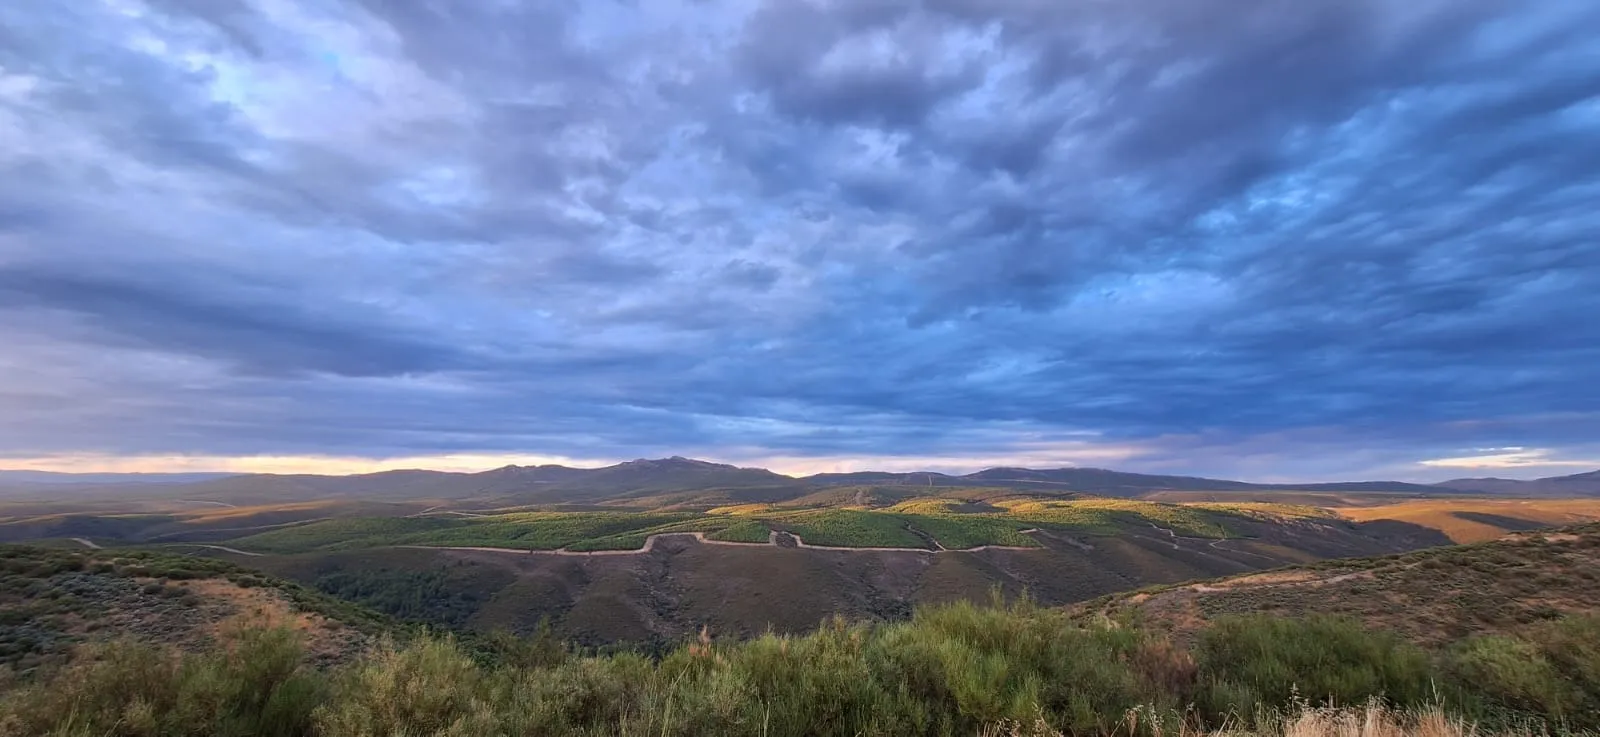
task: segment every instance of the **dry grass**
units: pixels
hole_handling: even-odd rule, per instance
[[[1373,703],[1363,708],[1327,708],[1305,709],[1268,727],[1248,734],[1276,737],[1480,737],[1491,737],[1488,733],[1481,733],[1476,725],[1434,708],[1411,713],[1387,708],[1379,703]],[[1510,737],[1520,732],[1499,732],[1494,734]],[[1212,734],[1229,734],[1223,730]]]
[[[1266,715],[1262,724],[1252,730],[1226,726],[1219,729],[1208,729],[1189,721],[1167,723],[1159,716],[1147,710],[1132,710],[1113,735],[1150,735],[1154,737],[1534,737],[1545,733],[1531,730],[1481,730],[1478,725],[1435,708],[1411,711],[1393,709],[1376,700],[1363,707],[1301,707],[1292,713]],[[987,726],[979,732],[979,737],[1064,737],[1063,733],[1053,728],[1042,717],[1034,720],[1008,720]]]
[[[368,645],[367,639],[339,622],[321,614],[298,609],[277,590],[269,587],[242,587],[226,579],[208,579],[191,582],[188,587],[218,613],[207,628],[213,641],[226,641],[230,634],[252,629],[286,629],[296,633],[309,656],[318,661],[337,661],[351,656]]]
[[[1359,522],[1390,520],[1405,522],[1441,531],[1456,543],[1469,543],[1493,540],[1515,531],[1539,527],[1553,527],[1581,524],[1600,520],[1600,499],[1481,500],[1477,499],[1438,499],[1434,500],[1417,500],[1377,506],[1337,507],[1331,509],[1347,519]]]

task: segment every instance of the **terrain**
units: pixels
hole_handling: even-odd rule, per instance
[[[1167,727],[1304,734],[1311,724],[1468,731],[1537,724],[1564,730],[1600,728],[1600,618],[1591,603],[1600,598],[1600,499],[1461,494],[1344,484],[1291,490],[1153,476],[1138,492],[1125,476],[997,470],[993,478],[832,476],[801,482],[761,471],[670,459],[612,469],[607,492],[579,491],[570,468],[501,472],[568,489],[539,503],[505,486],[473,498],[430,496],[435,478],[400,473],[395,497],[347,493],[326,478],[293,480],[296,495],[315,486],[325,498],[254,501],[192,493],[110,498],[70,495],[0,503],[0,543],[0,574],[0,673],[0,734],[830,734],[1159,734]],[[743,486],[682,488],[734,472]],[[1386,705],[1359,712],[1323,709],[1381,697]],[[231,480],[184,481],[188,493]],[[1113,484],[1107,494],[1058,487]]]
[[[1511,532],[1600,520],[1600,499],[1525,499],[1374,491],[1371,484],[1334,484],[1296,490],[1178,477],[1154,477],[1086,469],[993,469],[955,481],[936,474],[834,474],[803,480],[686,459],[664,459],[593,470],[540,467],[451,475],[498,479],[505,484],[480,499],[422,497],[437,478],[430,472],[383,474],[400,488],[396,498],[352,496],[369,477],[294,477],[293,484],[331,495],[323,500],[247,503],[195,493],[246,477],[188,482],[182,496],[109,499],[62,494],[52,500],[0,502],[0,542],[31,542],[84,549],[151,550],[217,557],[410,621],[465,630],[531,632],[548,623],[558,636],[585,644],[673,642],[707,627],[717,634],[748,636],[767,631],[804,632],[831,615],[864,620],[904,620],[917,605],[985,599],[993,589],[1013,598],[1025,592],[1044,605],[1063,605],[1151,585],[1262,570],[1327,559],[1391,553],[1494,538]],[[542,505],[510,493],[513,478],[563,491]],[[1131,492],[1144,483],[1138,498],[1065,490],[1061,483]],[[606,493],[574,491],[604,470]],[[683,489],[717,480],[745,485]]]
[[[1600,524],[1514,535],[1504,540],[1375,558],[1325,562],[1110,597],[1067,610],[1041,607],[1029,599],[925,606],[900,623],[866,623],[835,619],[798,636],[770,633],[747,639],[700,637],[645,658],[629,652],[585,656],[538,639],[501,641],[488,659],[449,638],[422,636],[386,643],[369,640],[356,659],[308,659],[306,628],[254,627],[228,634],[217,647],[178,652],[150,642],[104,646],[0,689],[0,735],[453,735],[486,734],[613,735],[919,735],[1346,734],[1586,734],[1600,728],[1600,619],[1594,615]],[[93,567],[116,553],[13,547],[0,549],[9,577],[54,581],[68,559]],[[121,565],[232,569],[225,564],[180,556],[133,558]]]

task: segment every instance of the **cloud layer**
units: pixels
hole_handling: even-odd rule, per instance
[[[419,3],[376,0],[110,0],[0,6],[0,454],[7,458],[309,456],[356,458],[529,455],[596,460],[679,453],[811,468],[1018,461],[1273,477],[1437,477],[1510,445],[1554,467],[1600,457],[1600,60],[1600,5],[1553,0],[1058,3],[1053,0]]]

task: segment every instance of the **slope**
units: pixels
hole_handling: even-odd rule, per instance
[[[381,615],[293,583],[263,575],[220,560],[145,551],[70,550],[0,544],[0,664],[20,673],[67,660],[74,647],[88,642],[135,641],[190,650],[204,650],[230,629],[287,626],[301,632],[313,657],[320,662],[338,662],[370,646],[373,637],[394,627]]]
[[[464,544],[458,549],[384,546],[343,520],[232,542],[248,550],[277,549],[284,554],[233,559],[400,616],[473,629],[529,631],[548,618],[560,635],[587,643],[671,641],[708,626],[719,633],[804,632],[834,613],[861,619],[903,619],[916,604],[985,600],[996,587],[1012,597],[1026,592],[1045,604],[1064,604],[1150,584],[1256,570],[1335,556],[1369,555],[1449,542],[1436,531],[1391,524],[1370,525],[1310,514],[1222,513],[1119,500],[1104,500],[1080,507],[1057,501],[1024,503],[1022,513],[1036,529],[1023,537],[1034,547],[987,547],[966,551],[946,547],[825,549],[754,543],[731,545],[684,535],[662,535],[644,550],[635,533],[624,536],[636,550],[620,554],[549,551],[586,527],[629,522],[614,515],[576,515],[521,541],[547,548],[542,552],[501,551]],[[950,544],[979,541],[999,519],[976,514],[984,524],[972,525],[964,516],[919,507],[880,514],[855,510],[819,510],[759,518],[812,540],[823,534],[885,536],[884,543],[925,544],[916,532]],[[474,521],[439,521],[449,527],[409,533],[437,540],[470,533]],[[888,528],[864,524],[872,519],[893,523]],[[363,538],[374,542],[363,549],[350,544]],[[1227,528],[1208,528],[1223,519]],[[915,520],[914,532],[901,526]]]
[[[1223,616],[1256,613],[1285,618],[1332,613],[1356,618],[1370,629],[1397,632],[1420,643],[1439,644],[1474,635],[1512,632],[1531,624],[1570,615],[1593,614],[1600,599],[1600,525],[1592,524],[1558,530],[1520,533],[1485,543],[1437,548],[1384,557],[1335,560],[1234,577],[1153,588],[1091,601],[1074,608],[1080,616],[1135,620],[1187,637]]]

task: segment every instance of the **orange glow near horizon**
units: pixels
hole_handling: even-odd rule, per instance
[[[259,456],[167,455],[136,456],[70,455],[29,458],[0,459],[0,468],[69,473],[163,473],[210,472],[347,475],[404,469],[475,472],[511,465],[524,466],[554,464],[576,467],[599,467],[625,461],[632,458],[579,458],[547,455],[471,453],[378,458],[347,456],[287,455]],[[741,466],[766,468],[781,473],[797,476],[831,472],[876,471],[900,472],[929,471],[964,473],[995,467],[1054,467],[1115,464],[1137,455],[1139,448],[1073,442],[1020,448],[1012,451],[968,456],[838,456],[814,457],[767,455],[745,448],[725,459],[716,454],[697,454],[685,451],[682,455]]]
[[[167,473],[206,472],[347,475],[406,469],[475,472],[511,465],[528,466],[552,464],[591,469],[632,459],[623,457],[580,457],[500,453],[463,453],[388,457],[297,455],[226,456],[212,455],[169,455],[123,456],[83,454],[0,459],[0,469],[76,473]],[[843,472],[878,471],[901,473],[928,471],[962,474],[995,467],[1055,468],[1076,466],[1124,469],[1150,457],[1150,449],[1142,446],[1070,441],[1030,444],[1006,450],[966,455],[881,456],[865,455],[817,456],[768,455],[756,448],[731,448],[720,454],[682,450],[683,456],[746,467],[758,467],[793,476]],[[1518,470],[1600,467],[1600,460],[1556,458],[1547,449],[1519,448],[1476,455],[1419,460],[1413,466],[1419,471]],[[1165,469],[1147,472],[1170,473]]]

